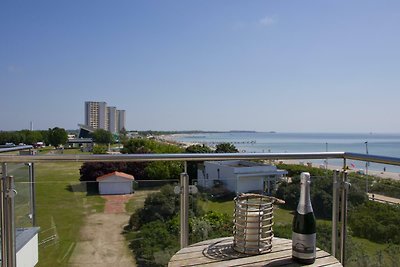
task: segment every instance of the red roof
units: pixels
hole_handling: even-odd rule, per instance
[[[97,177],[96,181],[104,180],[105,179],[112,176],[116,176],[132,180],[134,180],[134,176],[121,172],[115,171],[111,173],[110,173]]]

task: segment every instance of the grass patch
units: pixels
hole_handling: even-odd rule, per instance
[[[232,200],[223,201],[199,200],[200,205],[206,212],[209,211],[214,211],[228,214],[229,216],[233,216],[234,210],[234,201]],[[291,224],[293,219],[293,215],[292,215],[290,210],[283,209],[278,206],[274,206],[274,219],[275,223],[280,224]]]
[[[80,237],[80,227],[83,225],[85,216],[90,213],[101,212],[104,210],[104,199],[97,195],[87,195],[85,186],[79,183],[79,173],[80,163],[62,162],[64,163],[41,163],[35,164],[36,177],[37,223],[40,227],[39,242],[40,242],[52,236],[56,236],[55,240],[47,242],[39,247],[39,262],[37,266],[66,266],[76,244]]]
[[[218,201],[206,200],[208,201],[202,200],[200,199],[199,201],[200,205],[206,213],[208,211],[213,211],[221,213],[225,213],[231,216],[233,216],[234,210],[234,201],[232,200],[222,201]]]

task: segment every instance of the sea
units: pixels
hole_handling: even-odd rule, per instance
[[[253,153],[261,152],[266,153],[324,152],[343,152],[366,153],[373,155],[396,157],[400,157],[400,134],[392,134],[370,133],[366,134],[348,133],[294,133],[231,131],[233,132],[203,132],[191,134],[176,134],[169,137],[175,141],[185,143],[194,143],[203,144],[214,147],[219,143],[228,142],[234,144],[240,152]],[[369,163],[368,170],[382,171],[385,167],[385,171],[400,173],[400,167],[389,165]],[[355,169],[360,169],[365,170],[366,166],[366,162],[354,161],[348,161],[348,165],[352,166]],[[343,161],[331,159],[328,164],[335,166],[341,166]],[[324,160],[312,160],[313,164],[318,165],[324,164]]]

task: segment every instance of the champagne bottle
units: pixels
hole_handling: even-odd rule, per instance
[[[293,260],[303,264],[310,264],[315,262],[316,254],[316,222],[311,203],[310,196],[310,174],[306,172],[302,172],[300,178],[301,190],[299,203],[293,219],[292,244],[292,256]]]

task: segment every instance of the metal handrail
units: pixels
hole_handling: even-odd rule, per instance
[[[360,161],[365,161],[377,163],[395,165],[400,166],[400,158],[367,154],[363,154],[348,152],[309,152],[305,153],[207,153],[163,154],[142,154],[96,155],[65,155],[67,154],[53,155],[0,155],[0,162],[14,163],[33,162],[31,163],[55,161],[67,162],[109,162],[113,161],[128,162],[159,161],[199,161],[222,160],[271,160],[320,159],[348,159]]]
[[[10,152],[17,151],[25,150],[29,149],[33,149],[33,146],[31,145],[25,145],[21,146],[16,146],[10,147],[0,148],[0,153]]]
[[[364,161],[377,163],[395,165],[399,165],[400,167],[400,158],[394,157],[382,156],[367,154],[354,153],[350,152],[345,152],[344,158],[347,159],[360,161]]]
[[[181,154],[183,153],[169,154],[125,154],[109,155],[105,154],[93,155],[79,155],[81,154],[71,155],[62,154],[54,155],[0,155],[0,162],[35,162],[58,161],[88,162],[115,161],[129,162],[154,161],[199,161],[222,160],[241,160],[274,159],[315,159],[338,158],[342,158],[346,154],[343,152],[312,152],[310,153],[189,153]]]

